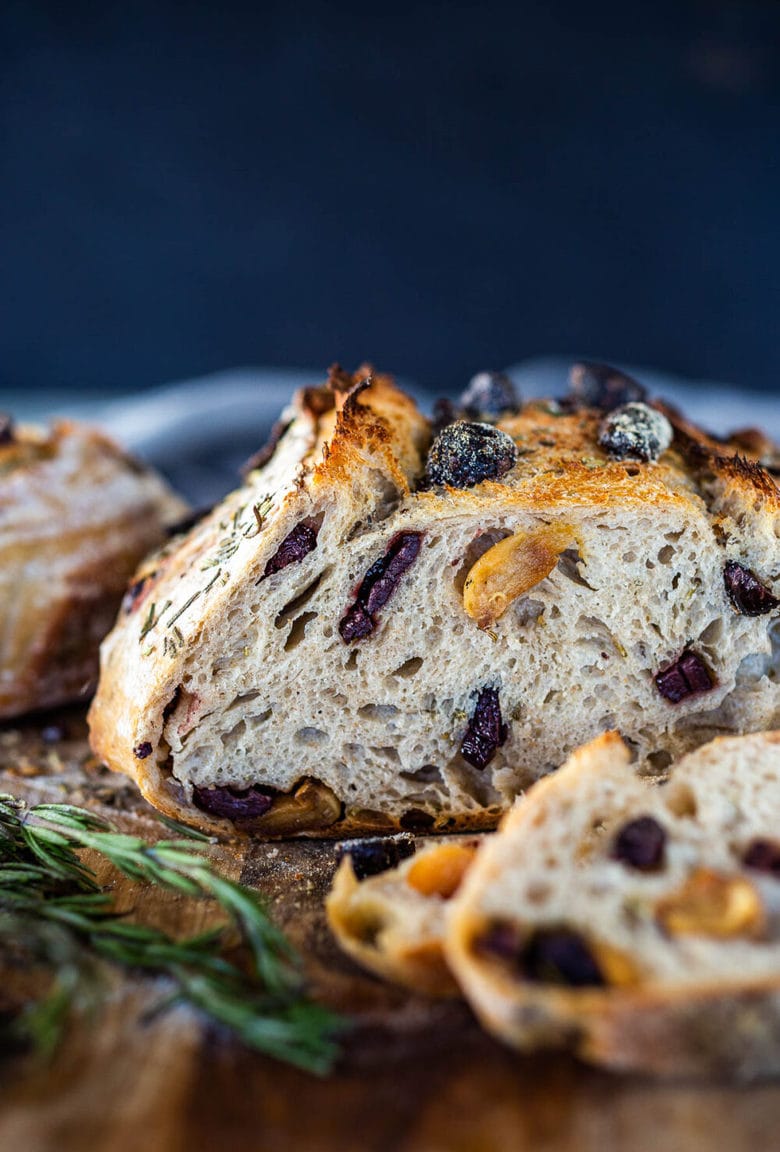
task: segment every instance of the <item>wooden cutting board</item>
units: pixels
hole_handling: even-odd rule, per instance
[[[663,1083],[599,1073],[561,1056],[522,1058],[486,1037],[463,1004],[434,1002],[385,985],[361,972],[334,947],[325,922],[322,902],[335,865],[335,846],[328,842],[295,842],[213,850],[225,872],[262,891],[275,917],[304,955],[314,994],[355,1022],[336,1073],[321,1080],[253,1054],[206,1027],[186,1008],[150,1015],[164,988],[119,977],[104,1011],[72,1032],[48,1066],[18,1058],[0,1067],[0,1152],[199,1152],[261,1150],[268,1152],[556,1152],[575,1148],[579,1152],[701,1152],[752,1152],[780,1147],[780,1084]],[[154,837],[161,827],[128,782],[105,771],[88,755],[83,714],[67,711],[24,726],[0,728],[0,788],[35,801],[55,798],[92,806],[123,829]],[[142,907],[144,918],[174,932],[199,932],[214,916],[208,904],[136,886],[106,874],[122,907]]]

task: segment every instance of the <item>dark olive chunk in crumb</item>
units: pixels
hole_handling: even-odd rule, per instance
[[[487,687],[480,691],[475,708],[460,746],[460,751],[463,758],[475,768],[482,770],[490,763],[496,751],[507,739],[508,729],[502,719],[498,689]]]
[[[566,928],[553,928],[537,930],[524,947],[520,959],[520,966],[526,979],[537,982],[558,984],[573,987],[603,986],[606,982],[597,962],[584,940],[578,933]]]
[[[780,878],[780,843],[767,839],[757,838],[750,842],[743,856],[743,864],[750,869],[767,873]]]
[[[667,833],[661,824],[651,816],[642,816],[627,823],[618,832],[612,845],[611,856],[622,863],[640,871],[655,871],[663,866]]]
[[[421,533],[410,531],[396,534],[390,542],[386,551],[367,571],[356,593],[354,603],[349,607],[339,623],[339,632],[345,642],[363,639],[369,635],[377,625],[377,616],[392,596],[401,578],[418,557],[421,541]]]
[[[360,880],[376,875],[395,867],[404,860],[414,855],[416,847],[414,838],[408,832],[396,836],[361,838],[349,841],[340,846],[337,852],[338,860],[348,855],[351,859],[355,876]]]
[[[517,412],[521,403],[513,382],[505,373],[484,371],[474,376],[460,398],[460,405],[467,415],[474,419],[497,418],[504,414]]]
[[[678,703],[687,697],[711,690],[714,686],[715,680],[701,656],[691,650],[686,650],[673,664],[656,674],[654,678],[659,693],[672,704]]]
[[[736,610],[745,616],[759,616],[769,613],[780,606],[780,601],[758,579],[753,572],[735,561],[728,561],[724,569],[724,581],[727,593]]]
[[[275,793],[255,785],[245,789],[240,789],[229,786],[216,786],[211,788],[193,787],[193,801],[196,807],[212,815],[236,822],[254,819],[263,815],[272,807]]]
[[[670,446],[673,436],[673,430],[667,418],[661,413],[643,403],[630,403],[609,412],[600,425],[598,439],[599,445],[611,458],[619,460],[629,459],[647,462],[654,461]]]
[[[152,744],[148,741],[144,741],[134,747],[133,752],[136,759],[145,759],[149,757],[153,750]]]
[[[598,408],[607,411],[626,404],[644,400],[646,395],[645,390],[636,380],[616,368],[600,363],[582,361],[571,366],[569,379],[571,396],[582,406]]]
[[[263,573],[263,579],[278,572],[292,564],[300,562],[311,552],[316,548],[318,531],[316,526],[303,520],[293,528],[280,544],[273,556],[268,560]]]
[[[514,440],[504,432],[486,423],[461,421],[446,426],[436,437],[430,449],[426,469],[426,477],[431,484],[461,488],[468,488],[486,480],[497,480],[511,470],[517,462],[518,453]]]

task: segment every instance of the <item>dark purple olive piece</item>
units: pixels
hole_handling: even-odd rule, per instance
[[[0,446],[13,443],[15,436],[14,422],[10,414],[4,412],[0,412]]]
[[[395,867],[403,860],[415,855],[416,847],[414,838],[406,832],[395,836],[362,838],[349,841],[341,845],[337,850],[337,860],[347,855],[351,858],[355,876],[360,880],[376,875]]]
[[[506,474],[516,464],[518,455],[516,445],[510,436],[489,424],[478,422],[467,422],[461,420],[447,426],[437,435],[431,446],[426,467],[426,477],[431,484],[461,488],[471,487],[485,480],[495,480]]]
[[[466,761],[479,770],[483,770],[493,758],[498,747],[506,741],[509,729],[502,721],[498,689],[487,687],[480,691],[475,708],[460,746],[460,753]]]
[[[435,436],[445,427],[453,423],[462,418],[462,412],[454,402],[448,398],[437,398],[433,404],[432,423],[432,431]]]
[[[489,954],[509,962],[518,963],[522,950],[521,940],[517,927],[508,921],[496,921],[485,931],[475,939],[474,946],[477,951]]]
[[[513,382],[505,373],[485,371],[475,375],[461,396],[459,402],[466,415],[473,419],[498,418],[504,414],[517,412],[520,406],[519,398]]]
[[[196,807],[212,815],[238,822],[257,818],[265,814],[272,806],[274,794],[270,791],[254,785],[246,789],[240,789],[229,786],[218,786],[210,788],[193,787],[193,801]]]
[[[400,818],[401,827],[407,831],[411,832],[424,833],[430,831],[433,827],[435,822],[435,818],[432,814],[417,808],[410,808]]]
[[[143,741],[133,748],[133,753],[136,759],[145,759],[153,752],[152,744],[148,741]]]
[[[743,856],[743,864],[748,868],[780,877],[780,843],[766,839],[756,838],[749,844]]]
[[[667,834],[662,825],[652,816],[643,816],[628,822],[619,830],[611,848],[611,856],[622,863],[640,871],[656,871],[663,866]]]
[[[736,610],[744,615],[753,617],[766,614],[780,606],[780,601],[758,579],[753,572],[734,561],[728,561],[724,569],[724,581],[727,593]]]
[[[636,380],[617,369],[608,365],[594,362],[578,362],[571,367],[569,377],[571,394],[581,406],[592,407],[607,411],[626,404],[644,400],[646,395],[645,390]]]
[[[45,726],[41,731],[41,738],[44,743],[51,744],[56,743],[65,738],[66,734],[65,726],[61,723],[53,723]]]
[[[656,674],[654,678],[659,693],[672,704],[678,703],[686,697],[711,690],[714,686],[714,680],[702,657],[690,650],[686,650],[673,664]]]
[[[597,962],[583,939],[578,933],[566,928],[538,929],[523,948],[519,961],[522,972],[526,979],[536,982],[550,983],[576,987],[603,986],[606,982]]]
[[[673,430],[666,416],[645,404],[637,402],[620,406],[607,414],[600,425],[598,438],[599,446],[615,460],[630,459],[646,462],[655,461],[670,445],[673,438]]]
[[[384,555],[368,569],[356,593],[355,600],[339,623],[339,632],[345,642],[363,639],[373,631],[377,624],[376,617],[393,594],[401,578],[418,557],[421,541],[421,533],[409,531],[396,534],[391,541]]]
[[[303,520],[291,530],[281,543],[274,554],[267,562],[262,579],[274,574],[292,564],[300,562],[303,558],[316,548],[318,531],[317,527]]]

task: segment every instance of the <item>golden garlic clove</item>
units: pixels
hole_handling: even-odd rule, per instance
[[[574,530],[566,524],[550,524],[528,532],[517,533],[496,543],[483,554],[471,568],[464,584],[463,601],[465,612],[483,628],[489,627],[499,619],[514,600],[523,595],[549,575],[563,552],[575,542]]]
[[[272,806],[268,812],[253,822],[253,830],[261,834],[282,836],[304,831],[313,831],[329,827],[341,817],[342,805],[332,790],[320,781],[307,778],[298,785],[293,792],[275,797]]]
[[[423,854],[415,859],[407,873],[406,879],[409,886],[424,896],[437,896],[445,900],[454,895],[473,859],[476,849],[475,845],[447,844],[436,848]]]
[[[699,935],[722,938],[760,935],[765,925],[765,914],[758,892],[748,880],[738,876],[728,876],[703,867],[695,870],[678,891],[662,899],[656,907],[656,919],[670,935]]]

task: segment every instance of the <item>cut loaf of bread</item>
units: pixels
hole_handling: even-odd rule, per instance
[[[327,387],[302,391],[278,428],[275,444],[233,493],[182,540],[152,559],[130,607],[103,646],[101,680],[90,718],[94,749],[112,767],[133,776],[150,802],[171,816],[213,831],[270,836],[295,834],[336,835],[383,829],[439,830],[492,828],[520,791],[553,768],[578,744],[608,728],[619,728],[631,744],[639,771],[656,771],[714,734],[770,728],[780,714],[776,631],[780,588],[780,494],[770,474],[733,443],[719,445],[668,412],[676,434],[670,448],[656,433],[666,419],[640,405],[640,446],[632,457],[623,415],[604,432],[604,410],[591,395],[569,404],[531,402],[493,418],[455,423],[430,445],[435,429],[390,379],[365,370],[352,378],[334,369]]]
[[[0,413],[0,718],[8,718],[36,709],[89,698],[97,680],[99,644],[113,624],[127,582],[140,560],[166,537],[166,525],[180,519],[187,509],[160,478],[131,458],[100,432],[72,422],[57,422],[50,430],[14,423]]]
[[[662,786],[638,778],[629,762],[629,750],[615,733],[608,733],[576,752],[556,775],[538,783],[504,820],[500,833],[487,838],[448,909],[444,952],[458,983],[487,1028],[521,1050],[561,1045],[600,1065],[663,1074],[727,1073],[751,1077],[780,1071],[780,731],[737,738],[719,738],[685,757]]]

